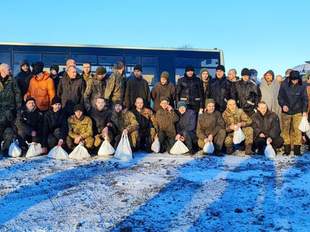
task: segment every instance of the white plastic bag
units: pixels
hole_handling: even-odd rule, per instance
[[[243,141],[245,140],[245,136],[241,128],[237,129],[239,130],[234,131],[233,138],[233,143],[235,144],[239,144]]]
[[[170,151],[171,154],[175,155],[179,155],[184,154],[190,151],[189,150],[187,147],[182,141],[178,140],[177,140],[173,146]]]
[[[154,140],[154,141],[151,146],[151,150],[156,153],[158,153],[160,150],[160,143],[158,138],[157,136]]]
[[[69,157],[67,152],[60,146],[55,146],[53,149],[52,148],[48,154],[48,157],[55,159],[64,160],[68,159]]]
[[[29,158],[41,155],[43,153],[41,144],[39,143],[37,143],[33,142],[29,144],[28,143],[29,147],[28,149],[25,157],[28,158]]]
[[[276,153],[272,146],[272,145],[267,142],[267,145],[264,152],[266,158],[267,157],[269,159],[275,159],[276,155]]]
[[[9,156],[14,158],[19,157],[21,156],[22,152],[21,148],[18,146],[18,142],[19,141],[15,140],[10,144],[8,154]]]
[[[128,135],[123,133],[120,141],[115,152],[115,153],[114,157],[123,161],[128,161],[132,159],[133,158],[132,153],[131,147],[130,144],[128,137]]]
[[[214,147],[213,142],[207,142],[204,146],[203,148],[203,152],[207,154],[212,154],[214,151]]]
[[[108,142],[110,141],[104,140],[101,145],[98,151],[98,156],[108,156],[114,154],[115,150],[111,144]]]
[[[306,133],[306,135],[310,140],[310,131],[309,129]]]
[[[306,132],[310,130],[309,122],[308,121],[306,116],[303,116],[299,125],[298,129],[302,132]]]
[[[87,150],[84,146],[83,143],[79,143],[79,145],[75,147],[73,151],[69,154],[69,157],[70,159],[81,160],[90,158],[90,155]]]

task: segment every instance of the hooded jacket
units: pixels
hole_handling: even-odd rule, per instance
[[[52,100],[55,96],[55,92],[54,81],[52,80],[47,72],[43,72],[43,75],[36,75],[32,77],[30,81],[28,90],[26,94],[27,97],[32,97],[36,100],[36,104],[39,109],[39,110],[44,111],[48,110],[51,102]]]

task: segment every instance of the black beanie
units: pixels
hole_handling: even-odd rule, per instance
[[[134,66],[134,70],[138,70],[142,72],[142,66],[138,64]]]
[[[74,112],[79,111],[85,112],[84,111],[84,109],[83,105],[79,104],[77,104],[76,106],[75,104],[74,111]]]
[[[61,99],[57,96],[56,96],[52,99],[51,104],[52,105],[59,103],[61,104]]]
[[[58,74],[59,70],[59,66],[57,65],[52,65],[50,68],[50,70],[55,70]]]
[[[32,65],[33,69],[32,71],[33,75],[36,75],[42,72],[43,72],[44,64],[43,62],[37,62]]]
[[[191,66],[187,66],[185,69],[185,73],[191,71],[195,72],[194,68]]]
[[[289,79],[292,80],[299,80],[301,78],[300,75],[299,71],[294,70],[290,72]]]
[[[98,67],[97,67],[96,71],[96,75],[103,75],[107,72],[105,67],[100,66]]]
[[[32,101],[36,102],[35,99],[35,98],[29,96],[28,98],[27,96],[25,103],[29,102],[27,101]]]
[[[223,65],[219,65],[216,67],[216,71],[219,70],[223,71],[224,73],[225,71],[225,67]]]
[[[241,75],[242,76],[250,76],[250,70],[248,68],[244,68],[243,70],[242,68]]]

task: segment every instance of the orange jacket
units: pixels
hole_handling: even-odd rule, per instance
[[[33,76],[30,81],[27,93],[26,93],[24,98],[26,99],[28,97],[32,97],[36,100],[36,104],[38,108],[42,111],[44,111],[48,110],[51,102],[55,95],[55,88],[53,80],[52,80],[47,72],[43,72],[43,75],[39,76]]]

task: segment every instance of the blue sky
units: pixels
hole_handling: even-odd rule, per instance
[[[90,0],[86,1],[74,0],[44,0],[2,0],[1,5],[1,16],[2,26],[0,36],[0,42],[23,42],[46,43],[116,45],[156,47],[181,47],[185,45],[195,48],[220,48],[224,50],[226,68],[237,68],[238,72],[244,67],[257,68],[260,77],[264,71],[271,69],[281,74],[288,68],[302,63],[306,60],[310,60],[310,0],[285,1],[275,0],[246,1],[242,0],[229,1],[219,0],[210,1],[196,0],[187,1],[183,0],[158,0],[154,1],[138,0]]]

